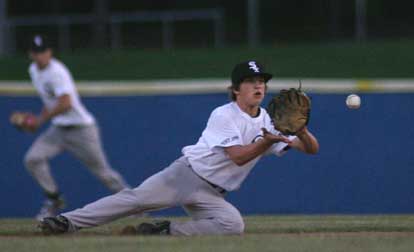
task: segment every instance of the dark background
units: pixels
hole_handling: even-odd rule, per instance
[[[355,1],[349,0],[282,0],[260,0],[259,5],[259,16],[260,40],[262,44],[269,45],[308,41],[321,42],[343,40],[353,40],[355,32]],[[224,39],[227,46],[246,44],[247,1],[226,0],[174,1],[155,1],[147,0],[137,1],[119,0],[115,1],[106,0],[108,8],[108,13],[119,12],[148,11],[183,10],[209,8],[222,8],[225,18],[224,22],[225,32]],[[393,0],[366,0],[367,12],[366,20],[368,40],[404,38],[410,38],[414,36],[414,15],[412,15],[413,1]],[[55,1],[40,0],[36,1],[26,0],[7,1],[9,17],[28,15],[90,14],[96,10],[95,1],[91,0]],[[205,21],[183,21],[174,24],[175,47],[212,47],[212,23]],[[160,36],[161,24],[156,22],[141,24],[122,24],[123,47],[156,48],[161,47]],[[109,36],[99,43],[92,39],[92,25],[71,25],[71,48],[89,48],[97,45],[108,46],[109,42]],[[56,36],[57,28],[53,25],[49,27],[17,27],[16,36],[17,49],[22,50],[26,45],[27,37],[39,32],[49,33],[52,38]]]

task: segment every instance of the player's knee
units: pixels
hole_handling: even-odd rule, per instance
[[[245,225],[243,219],[240,218],[239,220],[235,221],[233,221],[231,228],[232,233],[235,234],[242,234],[244,233]]]
[[[223,222],[226,234],[230,234],[237,235],[242,234],[244,233],[245,225],[243,220],[241,216],[233,216],[232,218],[228,218],[225,220]]]
[[[39,166],[37,165],[45,161],[45,158],[34,154],[30,152],[25,155],[24,160],[25,167],[29,170],[32,170]]]

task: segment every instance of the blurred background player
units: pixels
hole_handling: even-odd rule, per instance
[[[64,64],[53,57],[52,50],[47,40],[40,35],[36,35],[31,41],[30,50],[30,57],[33,61],[29,68],[30,77],[44,105],[40,114],[33,123],[33,129],[37,129],[43,124],[51,120],[51,126],[36,139],[26,154],[24,162],[27,169],[42,188],[47,198],[36,218],[40,220],[46,217],[56,215],[59,210],[63,209],[65,204],[60,193],[57,185],[51,174],[47,161],[63,151],[68,151],[81,161],[95,176],[99,178],[106,187],[113,192],[117,192],[129,186],[117,171],[113,170],[109,164],[103,150],[98,127],[94,118],[81,102],[71,74]]]

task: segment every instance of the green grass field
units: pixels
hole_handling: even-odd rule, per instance
[[[100,227],[81,231],[75,234],[59,236],[43,236],[36,230],[36,221],[29,219],[0,219],[0,251],[76,251],[80,252],[87,251],[120,251],[212,251],[316,251],[320,252],[339,251],[414,251],[414,215],[329,216],[294,216],[249,216],[245,217],[246,227],[246,234],[238,236],[171,237],[167,236],[154,236],[150,237],[134,236],[120,236],[119,232],[123,226],[133,223],[139,223],[145,219],[128,218]],[[174,218],[181,221],[185,218]]]
[[[160,50],[128,49],[114,51],[106,50],[77,50],[70,52],[58,52],[58,57],[62,59],[71,70],[76,80],[126,80],[149,79],[190,78],[228,78],[229,74],[235,63],[253,58],[265,63],[276,77],[292,78],[403,78],[414,78],[414,72],[411,68],[414,62],[414,40],[394,40],[392,41],[372,41],[360,44],[351,42],[284,44],[280,44],[253,49],[242,47],[215,49],[179,49],[167,51]],[[29,60],[25,54],[0,58],[0,80],[25,80],[29,78],[27,71]]]

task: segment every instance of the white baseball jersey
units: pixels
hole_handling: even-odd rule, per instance
[[[78,94],[71,74],[64,64],[56,59],[52,58],[49,64],[43,69],[39,69],[35,63],[32,63],[29,68],[29,73],[33,84],[47,109],[51,110],[57,105],[58,97],[66,94],[70,96],[72,105],[72,108],[68,111],[62,114],[56,116],[51,120],[54,125],[66,126],[77,125],[92,125],[95,121],[93,117],[86,109],[81,102]]]
[[[252,117],[240,109],[236,102],[232,102],[215,109],[210,116],[206,127],[198,141],[195,145],[188,146],[184,147],[182,151],[197,174],[210,182],[219,186],[228,191],[230,191],[238,189],[251,170],[261,157],[260,155],[242,166],[238,166],[228,157],[223,148],[238,145],[247,145],[254,142],[263,137],[262,128],[266,128],[270,132],[274,134],[281,134],[274,127],[268,114],[263,108],[260,108],[260,114],[256,117]],[[287,143],[279,142],[270,147],[266,154],[275,154],[279,156],[283,155],[286,151]],[[289,136],[290,141],[296,136]]]

